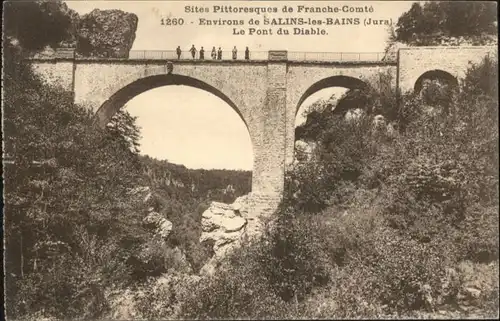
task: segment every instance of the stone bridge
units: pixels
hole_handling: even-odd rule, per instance
[[[294,125],[297,112],[301,104],[309,95],[328,87],[361,88],[365,86],[379,86],[378,78],[381,72],[392,75],[392,86],[404,91],[417,89],[426,75],[442,76],[449,79],[458,79],[463,77],[470,63],[478,63],[485,55],[497,55],[497,47],[413,47],[399,50],[396,61],[382,61],[381,55],[349,54],[333,54],[295,53],[284,51],[269,51],[263,59],[232,60],[167,59],[142,55],[131,55],[126,59],[98,58],[75,58],[73,50],[59,48],[52,57],[31,58],[35,70],[51,83],[57,84],[73,92],[75,103],[83,105],[95,112],[97,125],[105,126],[115,112],[134,96],[156,87],[171,85],[186,85],[206,90],[222,99],[237,112],[247,127],[253,147],[254,161],[252,183],[252,198],[254,211],[260,213],[272,212],[281,199],[284,187],[285,168],[294,160]]]

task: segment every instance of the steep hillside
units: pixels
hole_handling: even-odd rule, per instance
[[[151,206],[155,212],[172,222],[172,232],[167,241],[171,247],[181,247],[193,269],[197,271],[210,256],[210,250],[199,243],[199,239],[202,232],[201,227],[201,215],[209,206],[212,201],[231,203],[238,197],[249,193],[251,189],[251,171],[189,169],[182,165],[176,165],[164,160],[157,160],[148,156],[141,156],[140,161],[142,165],[142,176],[143,184],[150,187],[152,191]]]

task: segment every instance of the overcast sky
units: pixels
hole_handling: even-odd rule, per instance
[[[136,14],[139,19],[136,37],[132,50],[174,50],[178,45],[186,52],[194,43],[197,48],[204,45],[205,49],[216,46],[228,51],[235,45],[242,50],[246,46],[255,51],[279,50],[325,52],[381,52],[385,49],[388,34],[386,26],[343,25],[326,27],[328,36],[290,36],[269,35],[265,36],[233,35],[233,26],[199,26],[199,18],[214,19],[242,19],[246,22],[251,18],[279,18],[289,17],[318,18],[331,17],[389,19],[395,24],[399,16],[411,7],[412,1],[366,1],[362,2],[352,1],[217,1],[66,1],[69,7],[81,14],[87,13],[94,9],[119,9]],[[196,88],[180,86],[165,86],[148,91],[137,96],[128,102],[125,107],[133,115],[138,117],[138,125],[142,128],[141,153],[193,168],[215,168],[252,169],[253,155],[250,139],[245,125],[229,105],[213,95]],[[298,6],[313,7],[341,7],[345,5],[352,7],[373,7],[373,13],[324,13],[312,14],[300,13],[284,14],[281,10],[284,5],[292,6],[296,11]],[[244,14],[212,13],[215,5],[222,6],[245,7],[278,7],[278,14]],[[303,107],[317,99],[327,97],[333,93],[340,95],[345,89],[325,89],[310,97],[304,102]],[[161,26],[160,18],[184,18],[184,26]],[[210,13],[185,13],[185,6],[209,8]],[[297,123],[302,122],[300,110]],[[251,26],[245,25],[241,29],[247,29]]]

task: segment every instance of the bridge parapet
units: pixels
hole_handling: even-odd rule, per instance
[[[258,51],[250,51],[249,55],[249,59],[245,59],[244,51],[238,51],[236,59],[233,60],[232,51],[222,51],[221,59],[212,59],[210,50],[205,51],[204,59],[200,59],[198,51],[193,58],[192,53],[185,51],[181,52],[180,56],[173,50],[131,50],[127,58],[97,57],[85,57],[77,55],[74,48],[57,48],[57,49],[39,53],[27,58],[35,60],[68,59],[106,61],[149,60],[161,60],[184,61],[202,62],[255,61],[277,61],[331,63],[371,63],[375,62],[383,64],[384,52],[298,52],[282,50]]]

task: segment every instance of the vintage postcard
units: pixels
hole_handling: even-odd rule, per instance
[[[3,2],[3,87],[2,92],[5,312],[7,320],[74,320],[271,319],[498,318],[499,267],[498,46],[497,4],[486,1],[113,1],[37,0]]]

